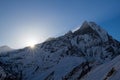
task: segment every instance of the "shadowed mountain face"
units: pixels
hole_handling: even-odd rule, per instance
[[[111,37],[108,33],[95,23],[93,22],[89,22],[85,21],[81,27],[77,30],[73,32],[71,31],[70,31],[64,35],[57,38],[53,38],[48,40],[43,43],[39,44],[36,45],[34,49],[31,49],[27,47],[23,49],[16,50],[14,51],[1,54],[0,55],[0,67],[1,73],[0,71],[1,76],[0,78],[4,80],[88,80],[90,76],[93,76],[93,73],[92,73],[85,79],[84,78],[88,73],[92,71],[96,68],[100,68],[98,67],[105,64],[103,63],[110,63],[111,60],[120,54],[120,43],[116,40]],[[104,80],[108,80],[106,78]],[[98,79],[94,79],[94,80],[98,80]],[[100,79],[101,80],[103,80],[104,79]],[[107,75],[107,70],[106,73]]]

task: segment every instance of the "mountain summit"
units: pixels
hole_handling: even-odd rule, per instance
[[[73,33],[77,35],[86,34],[92,35],[100,38],[104,41],[107,41],[108,39],[108,33],[98,25],[94,22],[90,22],[84,21],[86,22],[83,22],[82,26],[76,31]]]
[[[99,67],[108,63],[108,67],[111,67],[103,74],[109,74],[110,72],[114,72],[119,69],[110,69],[113,67],[109,65],[109,64],[113,65],[111,64],[115,61],[120,59],[118,59],[112,60],[117,57],[120,53],[120,42],[114,39],[103,29],[100,26],[93,22],[89,22],[85,21],[79,29],[75,31],[74,32],[70,31],[64,35],[59,37],[50,39],[40,44],[37,44],[34,49],[31,49],[27,47],[23,49],[16,50],[8,53],[0,54],[0,71],[1,69],[0,75],[2,75],[0,79],[5,80],[88,80],[93,78],[94,80],[99,80],[93,77],[95,76],[93,75],[102,67]],[[100,70],[101,76],[101,77],[103,77],[98,79],[101,80],[107,80],[109,75],[102,75],[102,71],[104,71],[104,68],[101,72]],[[115,76],[116,75],[112,75],[113,73],[109,76]],[[99,74],[98,75],[96,74],[98,78]],[[89,74],[88,76],[86,75]],[[110,79],[113,80],[115,79]]]

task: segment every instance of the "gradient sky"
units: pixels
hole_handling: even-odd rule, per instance
[[[120,40],[120,0],[0,0],[0,46],[5,45],[7,45],[13,48],[21,48],[27,46],[28,42],[31,40],[35,40],[37,44],[45,40],[50,37],[53,37],[62,35],[66,33],[67,31],[72,30],[80,26],[85,20],[89,21],[93,21],[100,25],[106,30],[108,31],[110,35],[112,35],[115,39]]]

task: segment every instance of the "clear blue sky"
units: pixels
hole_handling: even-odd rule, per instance
[[[38,43],[42,42],[43,41],[49,37],[59,36],[65,33],[70,30],[72,30],[81,25],[83,21],[87,20],[88,21],[93,21],[100,25],[110,33],[115,39],[120,40],[120,0],[0,0],[0,46],[5,45],[7,45],[13,48],[21,48],[26,46],[28,41],[30,40],[34,40]]]

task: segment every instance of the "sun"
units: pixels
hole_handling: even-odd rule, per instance
[[[36,45],[31,43],[29,46],[31,47],[29,48],[34,48],[35,46]]]
[[[28,41],[27,42],[27,46],[31,47],[29,48],[34,48],[37,43],[37,41],[33,39],[32,39]]]

